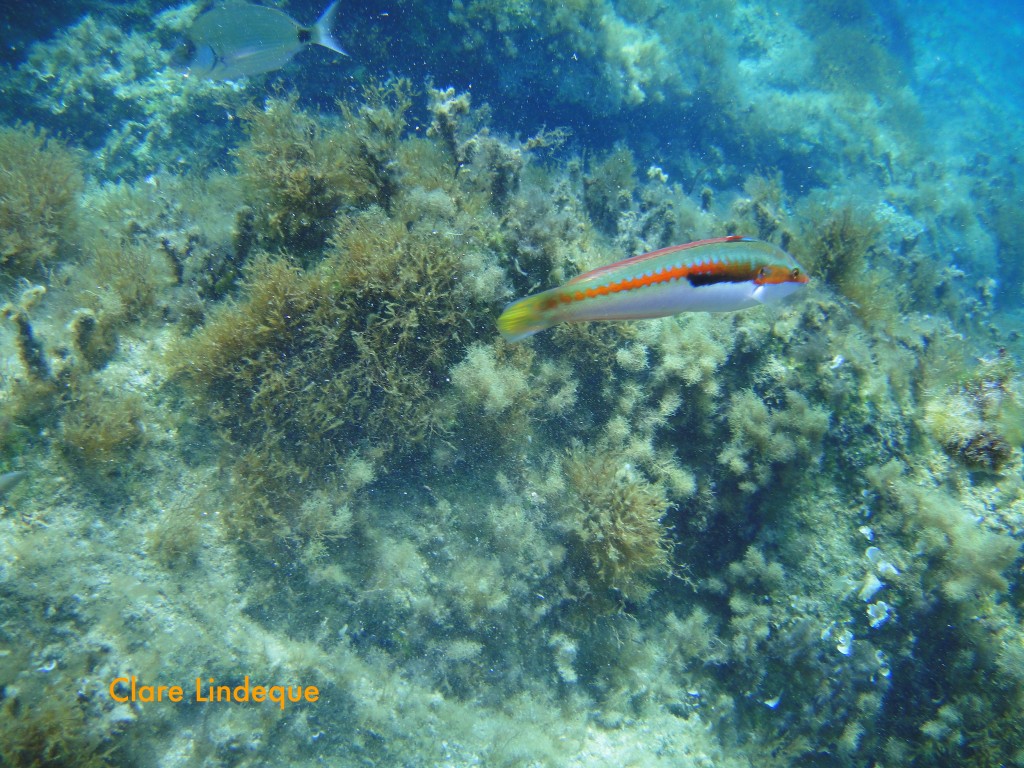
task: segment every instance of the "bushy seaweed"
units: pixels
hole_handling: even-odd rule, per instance
[[[463,288],[461,257],[451,241],[419,226],[408,229],[376,207],[342,222],[328,255],[316,268],[305,271],[286,257],[263,256],[250,265],[239,300],[221,309],[175,352],[176,366],[215,406],[215,418],[233,440],[252,447],[268,465],[298,461],[299,466],[287,477],[328,468],[352,451],[365,450],[379,459],[409,452],[429,438],[447,433],[447,414],[439,405],[449,367],[460,359],[473,334],[474,297]],[[269,479],[278,475],[268,466]]]
[[[388,208],[395,194],[399,167],[396,155],[405,126],[405,113],[411,104],[409,81],[395,80],[383,85],[369,85],[359,106],[342,105],[342,120],[331,123],[297,108],[298,94],[269,97],[261,108],[251,107],[244,114],[248,138],[235,152],[247,203],[253,208],[253,227],[261,245],[267,249],[284,248],[307,260],[320,252],[334,229],[335,218],[345,206],[362,208],[372,204]]]
[[[78,215],[78,197],[84,185],[78,159],[60,142],[28,124],[14,127],[0,127],[0,265],[6,274],[30,274],[67,256]]]
[[[90,725],[84,706],[76,700],[73,692],[57,686],[43,687],[33,686],[37,699],[30,705],[19,694],[5,700],[0,710],[0,757],[8,768],[58,768],[78,766],[82,768],[100,768],[111,765],[110,751]]]
[[[567,454],[564,464],[569,493],[566,508],[566,524],[587,581],[597,600],[615,600],[615,594],[624,600],[642,601],[650,595],[653,579],[669,574],[671,549],[670,539],[662,519],[670,507],[664,487],[639,475],[631,465],[613,452],[600,450],[588,451],[579,448]]]
[[[90,379],[77,379],[68,398],[61,423],[60,441],[66,456],[72,464],[106,476],[121,474],[126,468],[130,454],[139,447],[143,436],[141,424],[142,404],[140,395],[129,393],[115,393],[102,391]]]

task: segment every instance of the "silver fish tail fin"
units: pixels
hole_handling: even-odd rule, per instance
[[[317,21],[312,29],[312,42],[316,43],[342,55],[348,56],[334,37],[332,32],[339,7],[340,0],[334,0]]]

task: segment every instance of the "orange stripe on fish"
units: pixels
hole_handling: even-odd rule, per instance
[[[807,283],[808,279],[793,258],[772,244],[740,236],[727,236],[674,246],[631,257],[581,274],[559,287],[513,302],[496,321],[501,334],[513,342],[561,322],[640,319],[666,316],[688,311],[732,311],[780,299]]]

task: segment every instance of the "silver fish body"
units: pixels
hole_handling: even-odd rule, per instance
[[[6,493],[12,489],[28,476],[28,472],[20,470],[16,470],[0,474],[0,499],[2,499]]]
[[[328,7],[313,27],[303,27],[282,11],[237,0],[227,0],[197,18],[189,31],[192,59],[188,67],[190,72],[202,77],[226,80],[273,71],[285,65],[301,50],[309,45],[317,44],[343,55],[347,55],[334,38],[331,31],[339,4],[337,0]]]

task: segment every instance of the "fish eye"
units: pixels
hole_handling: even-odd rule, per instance
[[[766,267],[761,267],[758,273],[758,278],[764,278],[768,275],[768,271]]]
[[[794,279],[795,278],[799,277],[801,273],[799,268],[794,268],[792,271],[791,275]]]
[[[196,54],[196,45],[190,40],[178,40],[175,44],[171,52],[170,63],[173,68],[180,69],[186,68],[194,61]]]

